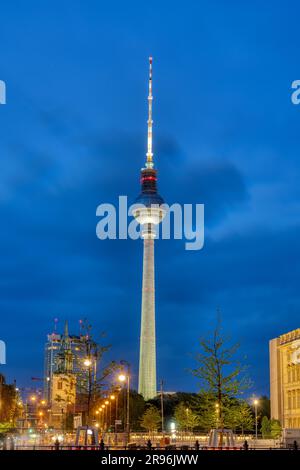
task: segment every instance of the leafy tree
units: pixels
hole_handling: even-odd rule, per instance
[[[2,422],[4,423],[0,423],[0,439],[5,437],[5,435],[11,432],[16,432],[16,430],[13,424],[14,423],[8,422]]]
[[[251,408],[246,401],[239,400],[236,405],[234,405],[230,408],[229,412],[232,418],[232,427],[237,430],[240,430],[243,435],[245,431],[249,431],[253,430],[254,424],[254,417],[253,412]],[[229,421],[230,417],[228,420]]]
[[[130,407],[130,426],[132,430],[140,430],[141,428],[140,422],[143,414],[145,410],[145,401],[142,395],[138,394],[135,390],[130,390],[130,401],[129,399]],[[123,426],[124,427],[126,423],[126,415],[127,391],[124,387],[119,393],[118,402],[118,419],[122,420]],[[119,430],[121,430],[121,426],[119,426]]]
[[[245,369],[235,357],[239,344],[230,345],[228,338],[225,338],[222,333],[220,320],[219,320],[211,338],[200,340],[201,352],[195,357],[200,366],[192,371],[194,376],[200,379],[201,391],[205,393],[205,409],[203,403],[200,407],[205,418],[205,422],[215,423],[221,429],[227,426],[226,418],[230,415],[229,408],[232,403],[231,398],[241,395],[250,385],[248,378],[244,375]]]
[[[265,416],[262,418],[261,427],[261,431],[262,437],[266,439],[271,437],[271,426],[270,421],[267,416]]]
[[[199,416],[189,407],[185,404],[185,403],[181,402],[175,407],[174,417],[180,429],[185,430],[191,430],[198,426],[200,423]]]
[[[147,432],[152,432],[157,430],[159,426],[161,421],[161,417],[159,412],[157,408],[153,405],[149,405],[148,407],[142,416],[140,423],[142,428],[143,428],[149,431]]]
[[[199,396],[200,399],[197,410],[199,415],[199,424],[202,430],[206,432],[213,428],[219,428],[219,410],[216,405],[216,401],[212,398],[211,394],[206,392],[202,392]]]
[[[198,406],[199,399],[199,395],[195,393],[179,392],[170,394],[166,393],[163,394],[164,411],[164,415],[166,422],[172,419],[174,415],[176,406],[181,402],[185,403],[186,407],[193,408],[193,410],[197,404]],[[152,399],[147,402],[148,404],[152,404],[160,410],[161,404],[161,398],[159,394],[158,396]]]
[[[275,439],[281,436],[282,430],[282,428],[279,420],[273,419],[271,420],[270,421],[270,434],[273,439]]]
[[[4,376],[0,373],[0,422],[10,422],[15,423],[16,418],[19,416],[21,410],[18,405],[18,401],[19,397],[16,388],[15,384],[7,384]]]
[[[267,416],[270,420],[270,401],[269,397],[265,396],[260,396],[262,397],[258,397],[258,422],[262,423],[261,422],[261,420],[263,416]]]

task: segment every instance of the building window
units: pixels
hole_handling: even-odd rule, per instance
[[[292,393],[288,392],[288,409],[291,409],[291,394]]]
[[[58,390],[62,390],[62,381],[59,381],[57,387]]]
[[[296,392],[297,391],[293,390],[292,395],[292,409],[295,409],[296,407]]]

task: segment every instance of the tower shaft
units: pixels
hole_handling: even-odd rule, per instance
[[[150,226],[149,235],[144,234],[143,249],[143,272],[142,295],[141,329],[140,340],[139,382],[138,392],[147,400],[155,397],[157,393],[156,382],[156,346],[155,323],[155,291],[154,268],[154,240],[151,235],[152,231]]]

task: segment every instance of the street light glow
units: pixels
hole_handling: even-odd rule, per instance
[[[85,359],[84,362],[84,366],[89,367],[90,367],[92,363],[90,359]]]
[[[171,422],[170,425],[171,433],[173,430],[173,433],[176,429],[176,426],[175,422]]]
[[[126,380],[126,376],[123,374],[121,374],[121,376],[120,374],[118,378],[120,382],[124,382]]]

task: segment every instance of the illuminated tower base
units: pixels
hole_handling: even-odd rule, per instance
[[[151,235],[153,230],[149,230],[149,233],[145,234],[143,243],[144,247],[143,262],[142,306],[141,321],[140,346],[139,375],[139,383],[138,392],[143,395],[145,400],[155,397],[157,393],[156,380],[156,345],[155,322],[155,291],[154,268],[154,240]]]

